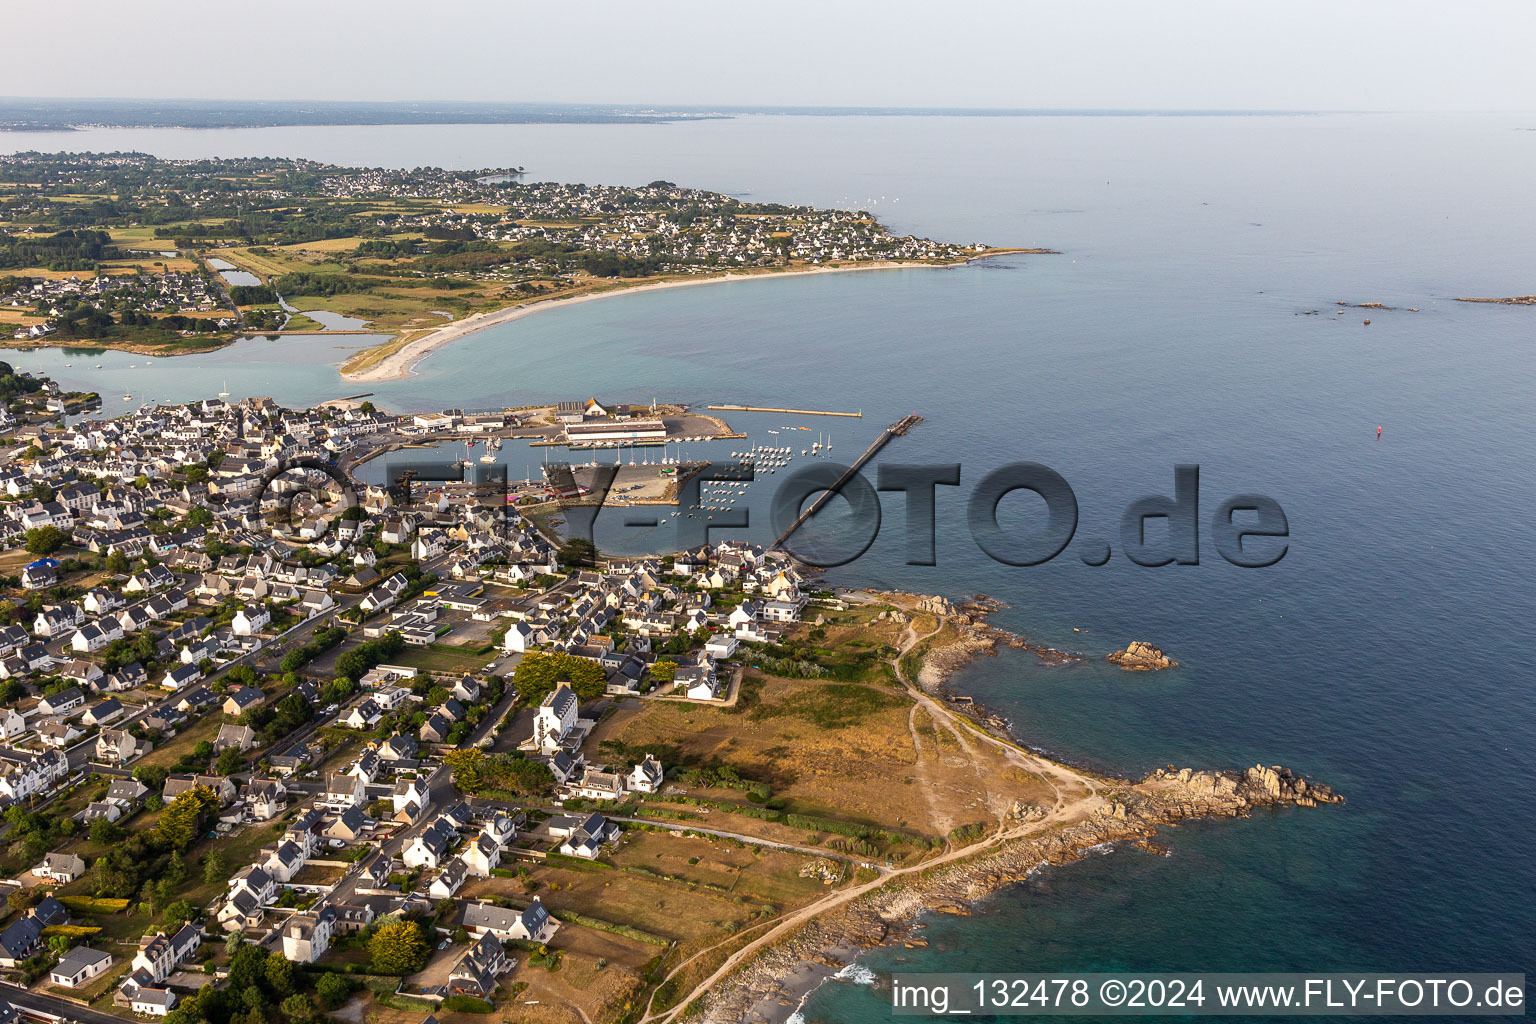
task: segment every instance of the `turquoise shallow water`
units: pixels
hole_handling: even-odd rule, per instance
[[[1342,789],[1346,806],[1173,829],[1167,859],[1125,849],[1047,873],[985,902],[973,917],[929,921],[930,949],[871,952],[873,970],[965,968],[1524,970],[1533,964],[1531,756],[1536,720],[1529,669],[1536,406],[1536,311],[1454,303],[1455,296],[1529,294],[1534,273],[1536,134],[1517,118],[1335,116],[1268,118],[751,118],[686,125],[71,133],[71,148],[145,148],[168,155],[282,153],[373,165],[530,166],[535,177],[638,182],[660,178],[798,203],[867,202],[896,229],[955,240],[1058,247],[1061,257],[1012,257],[966,268],[849,274],[716,285],[607,299],[527,318],[459,342],[426,360],[411,379],[370,388],[391,408],[476,407],[581,395],[864,409],[863,421],[732,415],[759,442],[791,423],[832,430],[838,456],[860,450],[882,425],[915,408],[927,420],[881,459],[962,463],[962,487],[939,489],[936,567],[905,566],[901,499],[888,495],[880,540],[835,579],[952,594],[986,591],[1010,604],[996,621],[1042,642],[1097,655],[1141,638],[1164,645],[1184,667],[1153,677],[1112,672],[1098,662],[1046,669],[1012,652],[973,663],[956,682],[1010,717],[1024,739],[1065,758],[1132,775],[1169,762],[1209,767],[1281,762]],[[1119,556],[1093,569],[1068,554],[1040,568],[1007,568],[981,556],[965,527],[964,501],[984,471],[1023,458],[1051,465],[1072,484],[1082,511],[1078,537],[1118,540],[1119,511],[1141,494],[1171,493],[1174,464],[1200,463],[1203,517],[1226,495],[1257,490],[1278,500],[1290,518],[1290,552],[1272,569],[1242,571],[1219,560],[1206,537],[1201,565],[1142,569]],[[228,388],[302,403],[351,393],[326,351],[256,342],[209,357],[128,369],[113,356],[18,355],[16,362],[87,382],[97,361],[115,389],[185,399]],[[812,1022],[888,1020],[880,988],[832,981],[804,1009]],[[626,531],[605,514],[599,537],[613,551],[668,546],[667,532]],[[752,491],[753,535],[764,539],[772,479]],[[1001,514],[1014,527],[1037,521],[1039,510],[1009,498]],[[504,448],[514,476],[533,468],[535,455]],[[1336,300],[1400,307],[1335,315]],[[12,145],[43,148],[66,143],[32,133]],[[816,529],[836,532],[836,508]]]

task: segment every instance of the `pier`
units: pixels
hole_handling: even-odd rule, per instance
[[[740,405],[710,404],[707,408],[711,410],[726,411],[763,412],[802,415],[862,418],[862,411],[848,412],[769,407],[759,407]]]
[[[913,412],[884,430],[838,479],[829,489],[820,493],[812,502],[772,544],[768,550],[780,549],[791,535],[795,532],[829,500],[841,492],[842,488],[893,438],[903,436],[924,418]]]

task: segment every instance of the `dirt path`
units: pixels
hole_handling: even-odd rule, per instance
[[[1091,814],[1100,802],[1096,780],[1039,756],[957,719],[953,711],[926,695],[902,673],[900,661],[905,654],[944,625],[943,618],[934,632],[917,635],[909,627],[891,664],[897,678],[917,705],[929,714],[937,729],[945,729],[974,760],[975,745],[988,744],[1002,753],[1008,762],[1041,778],[1056,796],[1052,807],[1042,818],[1009,827],[1002,817],[996,830],[977,842],[949,849],[946,853],[913,866],[895,869],[881,869],[877,878],[832,892],[774,922],[765,932],[729,956],[670,1010],[645,1014],[639,1024],[672,1024],[694,1001],[729,976],[739,966],[767,946],[788,935],[820,915],[877,890],[893,880],[976,855],[997,846]],[[908,717],[914,740],[920,746],[913,717]],[[666,976],[670,979],[690,961],[685,961]]]

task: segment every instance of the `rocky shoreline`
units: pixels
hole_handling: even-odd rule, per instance
[[[1326,785],[1313,783],[1283,767],[1256,765],[1243,771],[1177,769],[1171,765],[1138,781],[1099,779],[1089,816],[1004,842],[966,858],[891,883],[812,920],[788,938],[758,953],[707,995],[692,1017],[708,1024],[784,1024],[816,987],[846,968],[865,950],[898,942],[912,948],[927,944],[913,930],[922,912],[969,914],[977,900],[1024,880],[1041,867],[1071,863],[1108,844],[1125,842],[1162,854],[1167,850],[1154,840],[1159,828],[1198,818],[1245,817],[1257,809],[1290,806],[1310,807],[1344,801]],[[915,614],[929,614],[956,631],[943,642],[917,648],[922,658],[916,685],[1004,741],[1017,744],[1007,721],[945,685],[951,676],[975,657],[995,654],[1003,646],[1032,651],[1052,665],[1083,660],[1083,656],[1044,647],[987,623],[988,616],[1007,606],[981,593],[956,605],[945,598],[894,591],[862,591],[875,596],[897,596],[915,601],[911,612],[891,612],[907,622]],[[1109,656],[1127,670],[1168,668],[1178,664],[1153,645],[1138,642],[1115,654],[1129,657],[1133,665]],[[1020,821],[1038,821],[1044,809],[1028,807]]]
[[[944,866],[911,882],[892,884],[814,921],[786,941],[763,952],[707,998],[700,1019],[709,1024],[782,1024],[811,989],[849,964],[860,951],[897,942],[916,947],[924,943],[913,935],[913,926],[922,912],[968,914],[976,901],[1007,886],[1026,880],[1039,867],[1076,862],[1094,848],[1117,842],[1133,842],[1155,848],[1151,841],[1159,828],[1195,818],[1244,817],[1258,809],[1288,805],[1305,806],[1343,802],[1327,785],[1312,783],[1282,767],[1257,765],[1242,772],[1166,768],[1157,770],[1139,782],[1113,784],[1091,818],[1007,843],[968,861]]]

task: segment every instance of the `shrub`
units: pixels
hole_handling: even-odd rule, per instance
[[[442,1009],[446,1011],[479,1014],[489,1014],[494,1012],[494,1007],[490,1002],[474,997],[462,995],[453,995],[445,998],[442,1002]]]

